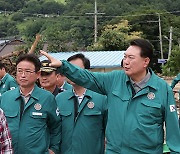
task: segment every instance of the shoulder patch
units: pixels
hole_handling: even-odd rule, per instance
[[[176,110],[176,106],[174,105],[170,105],[170,112],[175,112]]]

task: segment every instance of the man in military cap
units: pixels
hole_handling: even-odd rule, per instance
[[[40,76],[39,78],[40,86],[46,90],[50,91],[55,97],[59,92],[61,92],[61,89],[57,87],[57,78],[58,76],[57,69],[54,67],[49,66],[49,60],[43,60],[41,63]]]

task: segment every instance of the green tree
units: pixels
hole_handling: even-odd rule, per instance
[[[30,24],[26,25],[26,26],[23,30],[23,32],[26,38],[29,38],[30,40],[35,37],[37,33],[41,33],[42,29],[44,25],[44,20],[39,20],[41,19],[37,20],[32,20],[31,22],[27,22]]]
[[[163,74],[165,75],[172,76],[177,75],[180,71],[180,50],[179,46],[176,46],[172,51],[171,57],[170,58],[168,62],[164,65],[162,71],[163,69]]]
[[[23,22],[24,18],[24,14],[20,12],[17,12],[13,14],[11,18],[11,20],[19,22]]]
[[[68,34],[67,36],[68,31],[62,31],[62,29],[58,26],[56,26],[60,24],[57,24],[59,23],[55,24],[52,25],[42,32],[43,37],[44,41],[47,41],[48,45],[48,50],[51,51],[55,51],[53,52],[60,51],[64,51],[67,49],[67,45],[66,43],[68,42],[66,42],[68,39]]]
[[[45,14],[59,14],[59,15],[63,13],[64,11],[64,5],[60,3],[53,1],[48,1],[44,2],[41,6],[42,8],[42,12],[40,13]]]
[[[31,1],[27,1],[26,5],[23,7],[22,11],[25,13],[33,14],[37,14],[42,12],[42,6],[41,8],[42,3],[40,0],[40,2],[36,0],[29,0]]]
[[[135,32],[137,31],[130,32],[131,28],[131,26],[129,25],[127,20],[124,20],[119,23],[114,25],[107,25],[99,38],[98,42],[94,44],[95,45],[89,47],[89,49],[94,50],[108,50],[112,51],[117,50],[124,50],[127,46],[130,40],[140,37],[143,34],[140,32]]]
[[[19,32],[16,26],[17,23],[13,21],[5,20],[4,20],[0,22],[0,35],[1,37],[14,36],[18,35]]]

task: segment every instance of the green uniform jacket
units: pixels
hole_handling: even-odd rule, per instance
[[[129,77],[125,73],[124,71],[115,71],[107,73],[90,72],[90,71],[81,69],[76,67],[64,60],[63,61],[63,65],[59,69],[59,71],[69,78],[71,81],[75,82],[80,85],[97,92],[103,94],[107,95],[108,109],[108,118],[106,130],[107,143],[106,150],[107,154],[113,154],[117,153],[122,154],[161,154],[163,151],[163,147],[164,135],[163,126],[164,120],[166,123],[166,140],[167,144],[171,151],[180,152],[180,131],[177,114],[175,106],[175,102],[172,90],[165,81],[158,77],[150,70],[151,74],[151,77],[146,86],[133,97],[132,96],[132,90]]]
[[[63,89],[66,90],[72,90],[72,87],[69,83],[65,82],[63,86]]]
[[[104,96],[89,90],[86,91],[84,98],[79,107],[78,112],[77,118],[74,120],[74,97],[75,97],[73,92],[69,90],[59,94],[56,98],[56,101],[58,105],[59,111],[60,109],[60,114],[62,121],[62,140],[60,148],[62,154],[103,154],[104,152],[104,142],[106,119],[107,110],[106,109],[106,96]]]
[[[6,73],[6,75],[1,79],[0,86],[0,96],[5,92],[9,90],[11,90],[15,89],[18,85],[16,81],[10,74]]]
[[[171,85],[172,90],[175,86],[180,80],[180,72],[177,76],[177,77],[174,78],[171,84]]]
[[[58,153],[60,140],[60,119],[58,115],[57,109],[57,105],[54,97],[51,93],[40,88],[35,86],[29,100],[25,106],[21,121],[20,120],[20,108],[21,98],[19,88],[9,91],[5,93],[1,96],[1,106],[0,106],[3,110],[7,119],[8,125],[10,129],[10,132],[12,136],[12,141],[14,152],[16,154],[48,154],[48,147],[56,153]],[[50,136],[50,141],[48,140]]]

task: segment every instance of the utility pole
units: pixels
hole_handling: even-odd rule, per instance
[[[7,14],[6,10],[5,8],[4,15],[5,17]]]
[[[162,37],[161,30],[161,22],[160,15],[161,14],[157,13],[159,20],[158,19],[159,25],[159,34],[160,44],[161,58],[162,59],[164,59],[163,56],[162,41]]]
[[[97,15],[98,15],[102,14],[101,15],[106,13],[98,13],[97,9],[97,5],[96,0],[95,1],[95,6],[94,10],[95,8],[94,13],[87,13],[85,14],[90,14],[94,15],[94,41],[96,44],[97,40],[97,32],[98,34],[97,29]]]
[[[172,43],[172,33],[173,29],[171,25],[170,29],[169,33],[170,31],[169,42],[169,46],[168,59],[169,60],[171,55]]]

